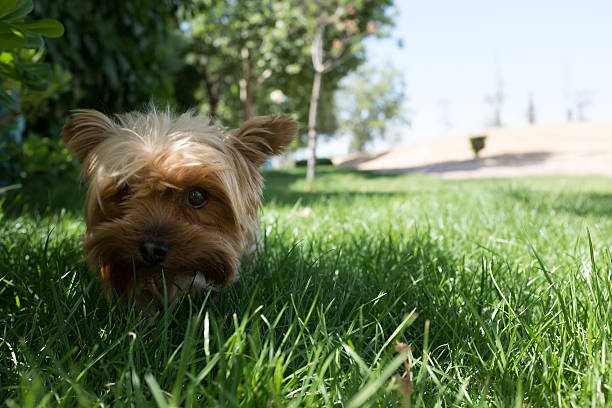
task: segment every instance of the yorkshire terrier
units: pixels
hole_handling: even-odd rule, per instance
[[[271,156],[282,153],[291,142],[297,130],[297,123],[285,115],[255,117],[236,130],[228,131],[220,127],[210,126],[207,118],[188,113],[177,116],[153,109],[146,113],[126,113],[112,119],[95,110],[76,110],[62,132],[63,140],[82,162],[82,172],[88,186],[84,211],[87,230],[84,237],[85,258],[94,272],[100,271],[109,301],[115,292],[126,300],[133,297],[138,311],[153,313],[165,302],[169,304],[180,294],[186,292],[193,296],[204,291],[218,291],[238,278],[241,265],[256,248],[263,181],[259,169]]]

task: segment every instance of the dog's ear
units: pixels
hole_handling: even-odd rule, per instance
[[[115,123],[109,118],[96,110],[82,109],[72,111],[73,115],[71,120],[65,124],[62,130],[62,138],[70,150],[74,152],[81,161],[85,159],[91,150],[108,136],[108,131],[116,127]]]
[[[253,118],[244,123],[242,127],[235,132],[234,139],[235,147],[248,159],[258,167],[264,164],[270,156],[276,155],[282,153],[291,143],[296,133],[298,127],[298,123],[286,115],[272,115],[270,116],[262,116]]]

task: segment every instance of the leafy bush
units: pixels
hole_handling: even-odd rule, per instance
[[[32,134],[21,143],[9,138],[0,139],[0,162],[6,163],[0,169],[0,180],[4,180],[10,183],[20,182],[30,184],[35,183],[41,186],[54,184],[60,179],[75,175],[78,166],[64,144],[53,139]]]
[[[53,38],[63,36],[64,29],[61,23],[52,19],[43,19],[35,21],[24,21],[25,17],[33,10],[32,0],[4,0],[0,5],[0,61],[0,103],[3,107],[15,112],[20,110],[19,97],[22,85],[39,90],[45,90],[47,84],[47,80],[51,75],[52,71],[49,65],[41,62],[42,53],[38,51],[43,45],[43,36]]]
[[[44,177],[55,180],[75,171],[77,167],[70,153],[63,143],[58,143],[52,139],[36,136],[29,136],[22,145],[21,156],[19,159],[20,169],[20,176],[23,178],[31,178],[35,177],[39,180]]]
[[[38,16],[48,16],[61,20],[67,31],[61,41],[50,41],[47,45],[49,61],[69,69],[72,76],[70,92],[49,103],[49,115],[35,119],[31,126],[40,134],[45,128],[57,132],[66,118],[66,112],[75,108],[91,108],[113,113],[137,109],[153,100],[161,104],[172,103],[173,87],[172,81],[175,74],[182,66],[184,61],[177,55],[181,48],[180,41],[175,35],[179,30],[175,14],[178,2],[167,0],[153,2],[146,0],[112,0],[98,1],[66,0],[37,0],[34,14]]]
[[[470,143],[474,154],[477,159],[481,150],[484,149],[486,141],[486,135],[482,135],[484,136],[479,136],[471,137],[470,139]]]
[[[38,105],[42,100],[52,97],[60,88],[60,84],[66,80],[65,75],[61,81],[55,80],[59,71],[50,65],[42,61],[44,56],[43,37],[60,37],[64,31],[63,25],[56,20],[48,19],[25,21],[26,16],[33,10],[32,0],[3,0],[0,4],[0,185],[10,185],[0,189],[0,206],[5,200],[4,194],[16,189],[18,182],[46,185],[51,184],[50,179],[67,172],[72,165],[67,159],[67,151],[51,140],[37,137],[28,138],[22,145],[22,135],[25,121],[24,114],[32,113],[32,108]]]
[[[333,161],[329,158],[316,158],[316,165],[319,166],[333,166]],[[307,160],[303,159],[305,160],[299,160],[295,162],[295,167],[306,167],[307,165]]]

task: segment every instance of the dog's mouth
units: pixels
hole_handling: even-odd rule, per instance
[[[115,292],[121,297],[151,299],[172,301],[181,293],[186,292],[193,295],[212,289],[220,290],[234,280],[237,274],[240,262],[240,254],[239,245],[225,237],[199,229],[157,228],[154,234],[144,234],[138,230],[128,230],[124,223],[105,223],[85,235],[84,246],[86,256],[92,270],[96,271],[100,268],[101,276],[105,283],[109,300]]]
[[[161,268],[159,274],[150,277],[141,282],[137,282],[135,287],[136,291],[135,296],[140,297],[149,298],[149,300],[156,300],[157,302],[171,304],[180,294],[188,294],[193,297],[201,293],[213,291],[215,292],[221,290],[220,286],[206,279],[203,274],[199,272],[178,274],[168,273]],[[138,293],[140,288],[140,294]]]
[[[134,258],[132,262],[115,262],[103,263],[101,269],[102,278],[113,288],[120,296],[126,294],[130,297],[136,295],[139,290],[149,292],[160,301],[166,298],[170,302],[183,291],[193,295],[209,290],[221,290],[230,282],[233,274],[232,264],[228,261],[206,259],[186,262],[182,265],[175,262],[161,263],[152,265]]]
[[[158,264],[152,265],[145,262],[133,263],[133,268],[137,273],[145,278],[173,279],[175,277],[193,277],[200,276],[208,282],[212,286],[224,287],[228,283],[230,275],[230,266],[224,262],[202,262],[203,267],[197,268],[193,268],[190,264],[183,267],[176,267],[176,265],[172,265]]]

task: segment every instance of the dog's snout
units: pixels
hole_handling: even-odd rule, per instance
[[[146,241],[141,244],[140,249],[141,254],[144,261],[150,264],[158,264],[162,262],[165,258],[169,250],[167,243],[156,241]]]

